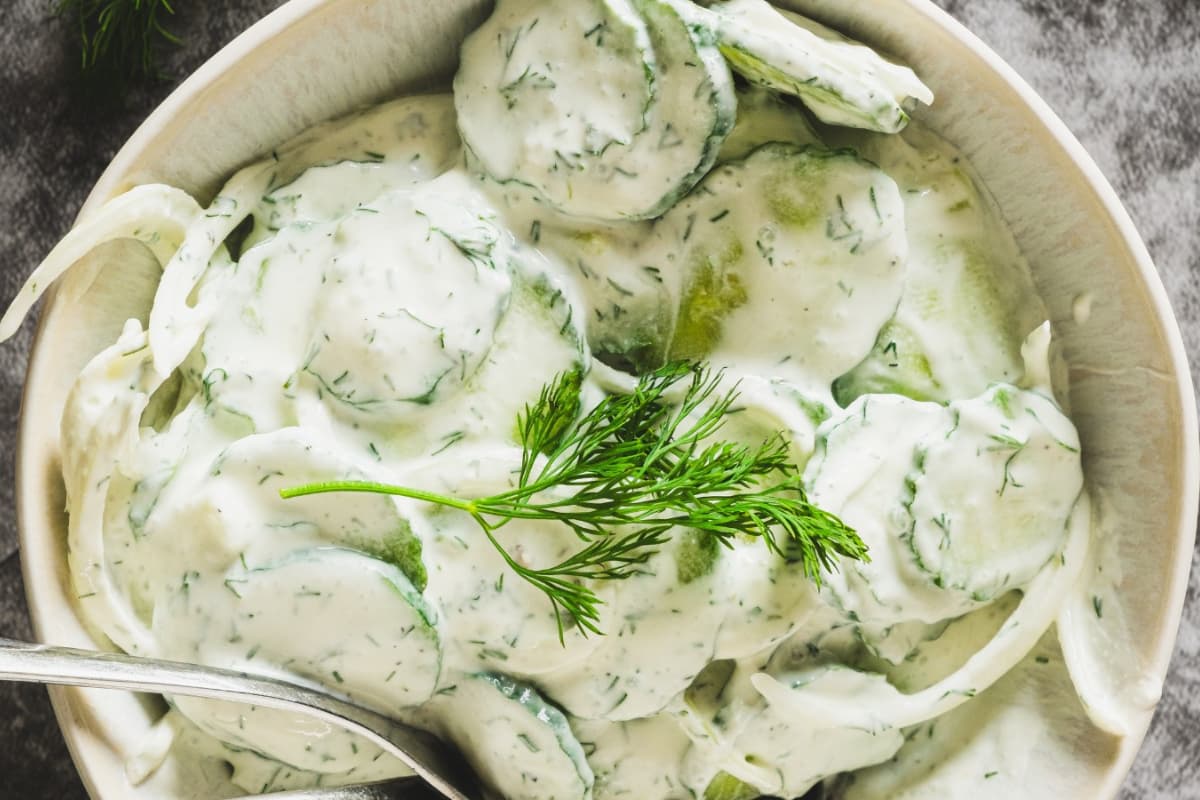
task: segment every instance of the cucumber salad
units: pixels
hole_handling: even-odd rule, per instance
[[[67,400],[60,430],[71,580],[81,616],[98,636],[131,653],[207,664],[321,686],[453,741],[497,797],[519,800],[1028,797],[1031,716],[1055,710],[1021,705],[1023,717],[974,733],[1019,705],[1011,682],[1053,675],[1059,698],[1111,734],[1127,730],[1080,642],[1104,603],[1077,588],[1099,545],[1049,321],[1016,242],[965,158],[918,121],[934,95],[910,69],[813,21],[758,0],[502,0],[464,44],[451,92],[401,98],[309,131],[234,175],[207,206],[169,185],[137,185],[84,219],[44,261],[0,324],[7,337],[50,283],[104,242],[135,239],[155,261],[144,308],[82,370]],[[349,733],[279,711],[176,696],[127,770],[136,784],[173,754],[221,763],[244,792],[351,783],[405,774],[401,764]]]

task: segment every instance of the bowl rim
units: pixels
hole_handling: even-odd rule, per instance
[[[1098,165],[1062,119],[1022,76],[986,43],[931,0],[902,0],[905,4],[934,21],[975,54],[1016,93],[1062,149],[1115,226],[1135,263],[1142,285],[1151,300],[1176,379],[1174,384],[1180,409],[1180,433],[1182,438],[1180,515],[1175,535],[1182,554],[1194,552],[1200,511],[1200,434],[1198,430],[1197,399],[1181,331],[1161,276],[1127,209]],[[1145,660],[1146,669],[1165,681],[1176,647],[1191,571],[1191,558],[1177,558],[1169,575],[1165,594],[1167,615],[1156,647]],[[1129,775],[1151,725],[1152,714],[1145,715],[1143,724],[1120,740],[1118,755],[1109,765],[1098,798],[1115,798]]]
[[[73,220],[72,226],[111,197],[119,193],[142,153],[173,124],[177,114],[196,101],[229,70],[254,51],[260,41],[274,38],[327,4],[330,0],[289,0],[251,25],[218,50],[186,78],[141,122],[101,174]],[[23,557],[28,550],[28,541],[40,527],[40,521],[30,516],[30,506],[22,500],[34,483],[29,441],[35,438],[27,424],[25,410],[36,402],[30,391],[42,360],[40,344],[49,315],[47,311],[56,300],[60,284],[56,283],[46,291],[30,345],[25,381],[22,388],[15,456],[15,492],[16,519],[25,597],[36,641],[47,642],[48,622],[38,602],[41,580],[35,573],[32,559]],[[72,762],[90,798],[102,798],[101,788],[85,754],[83,734],[71,710],[71,687],[48,685],[47,690],[58,726],[64,738]]]
[[[1151,303],[1176,380],[1173,384],[1180,410],[1181,458],[1180,518],[1174,536],[1184,554],[1194,550],[1200,504],[1200,447],[1195,390],[1179,325],[1160,275],[1130,215],[1097,164],[1059,116],[1018,73],[987,44],[931,0],[897,0],[946,33],[976,57],[1015,94],[1048,133],[1112,222],[1137,268],[1137,276]],[[255,50],[262,41],[272,39],[327,6],[335,5],[335,0],[289,0],[246,29],[210,57],[166,97],[137,128],[97,180],[75,219],[80,219],[125,188],[137,162],[159,136],[179,123],[176,116],[201,99],[208,89]],[[23,554],[41,526],[23,499],[33,486],[29,441],[33,439],[24,410],[35,403],[30,388],[42,362],[40,344],[49,309],[57,293],[55,286],[48,293],[31,342],[18,424],[15,494],[18,541]],[[1164,609],[1167,613],[1157,645],[1144,660],[1149,671],[1164,680],[1176,649],[1192,559],[1178,558],[1167,578]],[[72,760],[89,795],[100,798],[100,788],[83,752],[82,731],[71,713],[67,688],[51,686],[48,693]],[[1111,761],[1099,796],[1115,797],[1128,775],[1151,723],[1147,714],[1143,725],[1120,742],[1118,756]],[[27,603],[36,639],[45,641],[48,622],[38,601],[42,579],[35,571],[32,559],[20,559]]]

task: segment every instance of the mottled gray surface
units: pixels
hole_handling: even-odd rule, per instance
[[[937,0],[1009,61],[1068,123],[1117,189],[1151,249],[1178,315],[1196,376],[1200,358],[1200,0]],[[51,0],[0,0],[5,19],[0,31],[0,255],[0,300],[11,297],[24,276],[64,233],[92,183],[147,112],[169,92],[175,80],[137,90],[124,102],[84,111],[67,87],[75,58],[66,24],[48,17]],[[1175,661],[1151,731],[1121,798],[1200,799],[1200,572],[1194,569]],[[15,798],[70,800],[85,797],[58,731],[44,690],[39,687],[0,684],[0,796]],[[17,341],[0,348],[0,590],[0,635],[21,638],[32,636],[23,595],[12,512],[12,457],[19,400],[30,331],[28,323]],[[178,0],[181,15],[172,26],[188,43],[167,56],[166,72],[175,78],[182,76],[279,2],[272,0]]]

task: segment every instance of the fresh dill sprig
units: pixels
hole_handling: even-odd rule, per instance
[[[280,491],[284,498],[327,492],[355,491],[399,495],[458,509],[471,515],[514,572],[546,594],[556,612],[561,640],[564,634],[564,614],[581,633],[598,633],[600,598],[583,582],[631,578],[669,539],[672,528],[705,532],[727,547],[741,535],[760,537],[769,549],[791,563],[800,563],[806,575],[819,584],[822,570],[834,570],[838,557],[867,559],[867,546],[842,520],[808,502],[797,466],[790,460],[788,440],[779,432],[756,448],[716,438],[738,396],[736,388],[716,396],[722,376],[700,366],[675,361],[642,377],[630,395],[610,395],[580,416],[580,372],[561,373],[517,419],[523,450],[515,488],[485,498],[463,499],[406,487],[366,481],[336,481],[310,484]],[[557,565],[538,569],[519,563],[498,540],[497,532],[512,519],[551,520],[567,525],[586,545]],[[672,389],[684,383],[682,394],[674,402]]]
[[[156,78],[160,76],[157,59],[158,49],[162,43],[180,44],[180,40],[164,26],[163,17],[176,13],[169,0],[57,0],[55,14],[72,19],[81,37],[81,66],[83,74],[102,74],[119,79]]]

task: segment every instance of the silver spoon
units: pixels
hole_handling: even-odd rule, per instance
[[[441,795],[452,800],[481,800],[482,796],[473,773],[457,755],[431,735],[334,696],[280,680],[199,665],[102,652],[20,642],[0,637],[0,680],[70,685],[211,698],[304,713],[357,733],[404,762]],[[381,795],[364,794],[360,797],[377,797]]]

